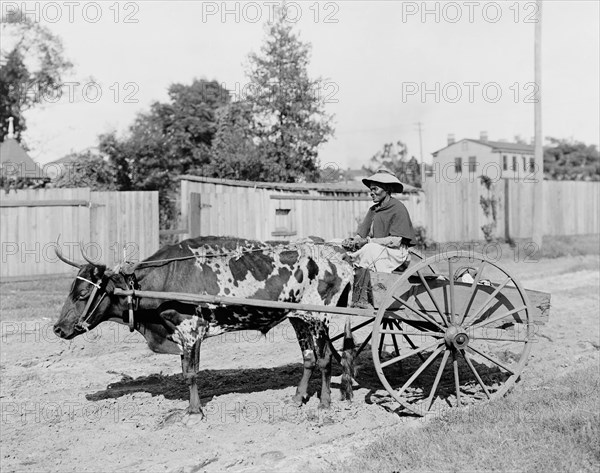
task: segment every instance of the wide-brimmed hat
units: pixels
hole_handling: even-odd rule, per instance
[[[362,182],[368,187],[374,184],[377,185],[382,184],[391,189],[392,193],[403,193],[404,186],[395,175],[386,169],[379,169],[376,173],[371,176],[367,178],[362,179]]]

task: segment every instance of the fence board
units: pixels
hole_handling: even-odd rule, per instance
[[[0,267],[0,278],[40,276],[71,273],[72,269],[57,259],[53,250],[59,235],[62,253],[71,260],[82,261],[79,243],[84,243],[90,258],[111,266],[122,260],[122,244],[129,243],[129,256],[136,256],[134,250],[138,251],[137,259],[145,257],[158,249],[158,192],[92,192],[88,189],[28,189],[1,195],[0,200],[5,205],[0,208],[1,228],[2,263]],[[23,201],[31,203],[55,201],[58,205],[62,200],[66,205],[53,206],[43,205],[12,206]],[[86,206],[73,205],[74,200],[86,202]]]

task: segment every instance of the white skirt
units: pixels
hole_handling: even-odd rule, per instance
[[[348,255],[352,257],[354,266],[368,268],[369,270],[377,272],[390,273],[411,258],[407,247],[403,246],[399,248],[389,248],[376,243],[368,243],[355,252],[349,252]]]

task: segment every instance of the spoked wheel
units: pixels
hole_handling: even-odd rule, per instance
[[[372,317],[359,317],[353,316],[350,318],[351,330],[355,344],[356,352],[355,356],[357,360],[364,351],[369,348],[373,333],[373,323],[377,317],[377,313],[374,309]],[[344,332],[346,316],[337,316],[332,319],[329,332],[333,356],[340,363],[343,348]],[[409,250],[411,254],[411,264],[417,264],[425,259],[421,254],[413,250]],[[388,320],[383,320],[384,328],[388,328]]]
[[[388,291],[373,324],[372,353],[375,368],[381,382],[394,400],[410,411],[422,415],[441,408],[466,406],[503,396],[514,384],[524,368],[530,351],[533,334],[533,309],[523,288],[512,275],[484,256],[466,252],[453,252],[442,256],[434,256],[410,268]],[[432,267],[437,268],[434,275],[428,269]]]

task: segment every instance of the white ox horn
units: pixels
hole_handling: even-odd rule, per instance
[[[54,249],[56,256],[62,261],[67,264],[75,267],[79,269],[80,268],[82,267],[82,264],[79,264],[70,260],[63,256],[59,241],[60,239],[60,235],[59,235],[55,246]]]

